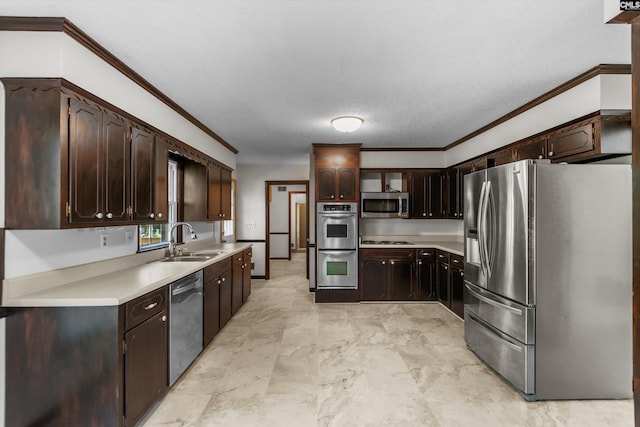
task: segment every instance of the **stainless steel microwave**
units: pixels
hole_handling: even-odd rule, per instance
[[[405,192],[361,192],[361,218],[408,218],[409,200],[409,195]]]

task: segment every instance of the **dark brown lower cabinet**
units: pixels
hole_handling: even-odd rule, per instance
[[[450,302],[450,307],[453,312],[460,317],[464,319],[464,303],[463,298],[464,276],[464,271],[463,258],[457,255],[451,254],[450,259],[450,289],[451,293]]]
[[[360,254],[360,276],[361,300],[415,300],[417,293],[415,263],[415,249],[361,249]]]
[[[134,426],[147,411],[164,393],[168,388],[168,287],[166,286],[131,301],[125,304],[124,367],[124,414],[125,426]]]
[[[243,270],[242,293],[242,299],[243,303],[246,301],[251,293],[251,280],[252,258],[252,249],[248,249],[243,251]]]
[[[223,328],[226,324],[232,317],[232,271],[230,271],[221,277],[220,288],[220,306],[219,310],[220,320],[220,328]]]
[[[417,271],[418,290],[417,299],[421,300],[432,301],[437,300],[436,279],[436,274],[435,249],[419,249],[417,252],[417,260],[418,264]]]
[[[411,300],[415,299],[417,292],[415,281],[415,261],[412,253],[410,254],[405,254],[397,259],[395,257],[389,260],[388,271],[389,288],[390,298],[393,300]]]
[[[438,300],[449,309],[451,305],[450,292],[450,278],[449,253],[441,250],[436,250],[436,276]]]
[[[139,325],[126,332],[125,337],[126,348],[125,353],[125,426],[134,426],[168,388],[168,367],[167,314],[166,309],[146,320]]]
[[[243,283],[244,273],[243,255],[244,254],[240,253],[233,256],[232,290],[232,304],[231,315],[235,314],[243,304]]]

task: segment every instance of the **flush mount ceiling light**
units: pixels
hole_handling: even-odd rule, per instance
[[[343,116],[335,118],[331,121],[332,126],[338,131],[343,132],[352,132],[358,129],[363,123],[363,119],[358,117],[352,116]]]

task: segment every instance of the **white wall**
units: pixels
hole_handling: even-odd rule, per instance
[[[138,118],[205,153],[230,167],[235,169],[235,155],[204,132],[67,35],[60,32],[24,32],[0,31],[0,77],[15,77],[64,78]],[[7,278],[86,263],[135,253],[137,249],[137,226],[68,230],[37,230],[7,231],[5,265]],[[4,177],[5,115],[5,87],[0,84],[0,176]],[[5,211],[4,178],[0,182],[0,227],[4,227]],[[202,223],[196,231],[202,238],[214,237],[214,230],[212,224]],[[108,236],[108,246],[103,248],[99,245],[101,233]],[[134,235],[132,239],[126,238],[129,231]]]
[[[631,75],[610,74],[597,76],[543,103],[538,105],[495,127],[451,149],[446,151],[446,166],[454,165],[493,150],[586,115],[602,109],[631,109]]]
[[[432,220],[389,218],[367,218],[360,220],[360,228],[359,232],[361,236],[418,236],[441,235],[448,235],[463,236],[463,221],[459,220],[441,219]]]
[[[294,180],[309,180],[309,165],[246,165],[238,164],[235,172],[238,181],[237,196],[237,223],[236,227],[238,240],[266,240],[265,181]],[[253,257],[255,264],[255,269],[251,271],[253,275],[262,276],[266,274],[266,246],[262,244],[254,244],[253,251]]]
[[[445,151],[364,151],[360,153],[360,168],[367,168],[444,168],[446,165],[446,160]]]

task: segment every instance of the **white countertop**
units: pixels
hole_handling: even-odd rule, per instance
[[[413,248],[417,249],[422,248],[431,248],[443,250],[457,255],[464,256],[464,245],[460,236],[433,235],[435,236],[362,236],[361,241],[369,240],[378,241],[405,241],[409,243],[405,244],[366,244],[360,243],[359,248],[363,249],[370,248]]]
[[[202,262],[158,262],[163,256],[164,251],[153,251],[157,254],[136,254],[120,259],[110,260],[36,274],[3,281],[3,306],[8,307],[84,306],[118,306],[170,283],[178,279],[231,256],[250,247],[251,243],[223,243],[195,249],[189,248],[203,254],[218,252],[225,252]],[[93,265],[94,276],[90,274]]]

